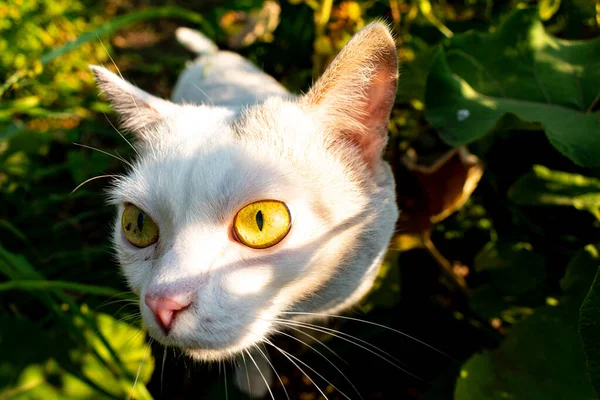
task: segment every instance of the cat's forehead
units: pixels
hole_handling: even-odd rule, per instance
[[[323,180],[340,182],[345,179],[343,168],[331,159],[322,148],[310,120],[296,104],[289,102],[274,101],[249,109],[239,117],[207,115],[190,108],[191,113],[172,121],[167,128],[171,137],[160,139],[154,144],[150,143],[130,173],[118,182],[111,194],[114,204],[133,203],[152,215],[167,219],[178,225],[190,220],[217,223],[228,222],[239,209],[250,202],[265,199],[272,199],[287,202],[302,199],[322,197],[330,184],[321,184]]]

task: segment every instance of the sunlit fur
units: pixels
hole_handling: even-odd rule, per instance
[[[235,356],[271,335],[274,329],[285,329],[272,319],[299,320],[299,314],[281,314],[290,311],[335,314],[352,307],[371,287],[393,231],[398,214],[395,201],[394,181],[389,166],[380,157],[387,140],[387,122],[396,91],[397,67],[395,45],[386,25],[376,22],[360,31],[306,96],[296,98],[239,55],[203,46],[200,34],[180,29],[178,38],[200,55],[183,73],[172,95],[177,104],[155,98],[100,67],[92,67],[100,87],[119,113],[124,127],[136,136],[135,146],[140,155],[126,175],[116,181],[111,191],[111,202],[118,208],[113,231],[113,242],[122,270],[131,288],[143,299],[146,294],[192,301],[191,307],[178,315],[168,336],[161,330],[147,306],[141,301],[141,314],[151,336],[165,345],[177,347],[198,360],[217,360]],[[283,201],[292,213],[292,227],[287,237],[271,248],[256,250],[235,241],[231,233],[233,217],[243,206],[263,198]],[[143,209],[160,227],[158,243],[143,249],[132,246],[125,238],[119,221],[126,202]]]

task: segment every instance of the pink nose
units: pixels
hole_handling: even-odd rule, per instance
[[[169,332],[178,313],[186,309],[190,304],[190,302],[185,302],[179,299],[176,300],[172,298],[157,297],[146,295],[145,300],[146,305],[152,310],[156,320],[166,334]]]

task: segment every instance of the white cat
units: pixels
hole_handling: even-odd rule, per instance
[[[393,175],[388,164],[382,160],[382,152],[387,143],[388,121],[397,88],[398,66],[394,41],[386,25],[376,21],[356,34],[306,95],[295,97],[240,55],[220,50],[200,34],[183,28],[178,31],[179,40],[200,55],[179,78],[171,102],[159,99],[137,88],[102,67],[91,66],[100,87],[122,119],[122,126],[135,135],[138,157],[131,169],[113,184],[110,201],[118,210],[112,239],[122,270],[132,290],[140,296],[141,314],[151,336],[164,345],[176,347],[196,360],[222,360],[244,356],[254,362],[236,372],[240,389],[254,396],[265,396],[273,374],[257,345],[266,342],[275,329],[285,329],[286,321],[321,318],[310,313],[337,314],[357,303],[370,290],[398,218]]]

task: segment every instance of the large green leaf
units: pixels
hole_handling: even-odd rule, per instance
[[[474,267],[479,275],[488,275],[489,283],[479,286],[473,291],[470,301],[471,307],[480,315],[488,319],[495,318],[501,318],[508,322],[513,323],[532,314],[533,310],[530,306],[532,296],[531,293],[536,293],[543,284],[545,277],[545,262],[541,255],[533,251],[529,243],[513,243],[502,240],[489,242],[475,257]]]
[[[600,180],[575,174],[552,170],[540,165],[535,165],[533,171],[521,177],[510,190],[509,197],[518,204],[527,205],[569,206],[588,211],[600,219]]]
[[[454,146],[465,145],[482,137],[502,123],[503,117],[517,117],[523,121],[536,124],[544,129],[549,140],[560,152],[578,164],[586,166],[600,165],[600,112],[591,112],[600,92],[600,39],[585,41],[567,41],[554,38],[546,33],[536,9],[520,9],[513,14],[498,29],[490,33],[470,32],[454,36],[436,54],[428,79],[425,97],[426,117],[431,124],[438,129],[443,140]]]
[[[501,240],[490,242],[479,252],[475,258],[475,268],[478,273],[486,272],[490,274],[494,285],[497,288],[505,295],[521,295],[537,288],[542,284],[545,276],[545,267],[543,257],[532,250],[530,244],[526,243],[512,243]]]
[[[118,321],[106,314],[93,314],[93,318],[98,328],[110,341],[111,346],[116,350],[120,357],[125,370],[120,373],[109,374],[108,371],[119,371],[120,366],[104,343],[99,339],[97,334],[90,329],[83,321],[78,321],[78,326],[82,329],[90,347],[99,354],[103,363],[96,357],[92,356],[89,351],[82,354],[73,353],[74,359],[80,361],[83,375],[108,392],[122,398],[127,396],[144,399],[152,398],[144,385],[150,380],[154,365],[149,345],[147,345],[145,336],[140,329],[126,323]]]
[[[565,294],[559,299],[558,304],[541,307],[532,316],[513,326],[504,341],[498,349],[473,356],[463,367],[455,389],[455,400],[505,399],[550,400],[577,399],[592,399],[596,396],[586,374],[586,363],[578,330],[579,308],[600,264],[600,259],[596,246],[589,245],[575,256],[569,264],[565,277],[561,283]]]
[[[582,305],[580,315],[580,332],[582,339],[586,356],[588,374],[593,385],[598,395],[600,396],[600,268],[597,273],[591,288],[587,296]]]
[[[435,52],[435,47],[429,46],[420,37],[408,36],[402,40],[404,41],[402,48],[403,53],[402,62],[399,68],[400,75],[396,97],[396,101],[405,102],[409,102],[413,100],[424,101],[427,76],[433,60]]]

